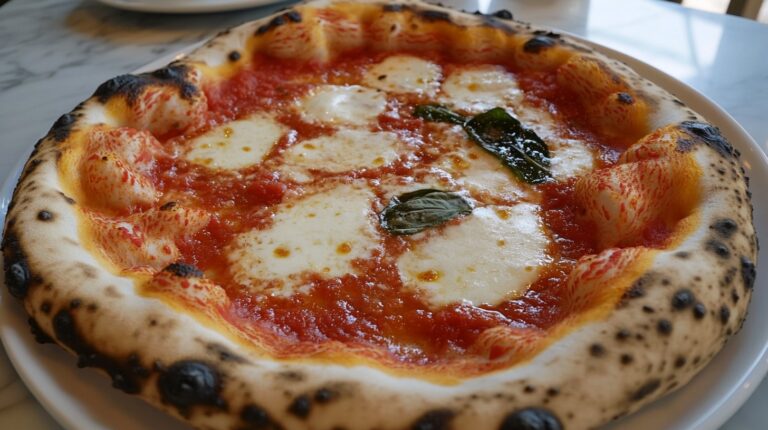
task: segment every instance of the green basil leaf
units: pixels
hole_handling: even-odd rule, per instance
[[[522,126],[520,122],[509,114],[502,108],[498,107],[475,116],[464,125],[465,130],[472,140],[497,157],[507,166],[522,180],[528,183],[537,184],[545,182],[551,178],[550,168],[550,155],[546,143],[533,131]]]
[[[442,105],[434,104],[429,104],[427,105],[420,105],[416,106],[413,113],[416,117],[435,122],[445,122],[459,125],[463,125],[466,121],[466,118]]]
[[[395,235],[411,235],[422,231],[428,228],[440,225],[452,219],[471,213],[473,208],[470,203],[458,194],[432,189],[422,189],[393,197],[389,203],[379,215],[382,228]]]

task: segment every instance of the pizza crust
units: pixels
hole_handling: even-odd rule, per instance
[[[231,54],[250,51],[254,33],[272,55],[322,60],[357,43],[354,26],[313,27],[309,19],[314,9],[328,6],[350,16],[373,10],[329,0],[302,5],[222,33],[180,62],[150,74],[118,77],[102,85],[90,99],[59,119],[36,147],[24,169],[10,206],[3,241],[5,277],[10,293],[24,304],[37,340],[53,341],[78,356],[78,366],[100,368],[110,376],[115,388],[141,397],[198,428],[447,428],[520,428],[520,422],[531,417],[569,428],[591,428],[627,414],[685,383],[703,367],[742,325],[754,282],[757,248],[748,190],[737,153],[715,128],[698,122],[701,118],[658,87],[640,78],[625,66],[563,36],[556,43],[600,61],[631,86],[649,107],[651,129],[690,120],[678,126],[679,138],[674,141],[701,165],[699,210],[684,222],[688,228],[673,251],[628,250],[632,257],[607,249],[593,262],[631,261],[589,283],[594,291],[618,296],[618,300],[575,317],[551,343],[527,362],[499,371],[462,380],[418,379],[364,363],[333,363],[316,360],[278,361],[254,354],[252,349],[230,337],[205,310],[205,303],[226,300],[191,267],[171,264],[163,274],[169,279],[192,283],[188,299],[192,312],[181,312],[152,295],[138,296],[132,281],[104,268],[110,265],[81,242],[82,230],[77,212],[84,195],[67,195],[70,184],[61,183],[59,169],[66,169],[69,145],[78,146],[93,125],[144,125],[160,134],[174,127],[195,127],[181,121],[205,102],[198,85],[203,76],[225,80],[235,61],[247,61],[247,56]],[[525,50],[497,42],[511,34],[540,38],[529,25],[491,16],[474,16],[415,1],[401,1],[375,6],[382,32],[407,20],[420,24],[443,22],[478,30],[455,43],[458,54],[516,55],[540,68],[563,60],[551,53],[538,62]],[[379,41],[382,49],[419,46],[434,47],[435,41],[418,42],[405,31]],[[142,108],[141,100],[159,92],[171,100],[162,110]],[[310,43],[296,44],[290,35],[305,29]],[[526,339],[511,331],[503,336],[524,345]]]

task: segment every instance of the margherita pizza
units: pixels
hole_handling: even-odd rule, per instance
[[[237,429],[449,429],[587,429],[618,418],[683,385],[713,357],[744,320],[754,280],[757,249],[749,194],[737,153],[714,127],[671,95],[618,63],[569,38],[512,21],[508,12],[470,15],[414,1],[358,2],[335,0],[304,4],[223,33],[182,60],[149,74],[119,76],[99,86],[92,97],[58,120],[27,162],[9,210],[3,244],[7,288],[24,304],[37,340],[55,342],[78,356],[78,366],[102,368],[117,388],[140,397],[197,427]]]

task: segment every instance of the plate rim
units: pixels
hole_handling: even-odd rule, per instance
[[[742,153],[742,161],[748,158],[756,162],[752,169],[760,171],[768,178],[768,156],[740,123],[715,101],[686,83],[659,69],[645,61],[582,36],[559,29],[537,24],[537,28],[555,31],[583,43],[613,59],[623,62],[645,79],[650,81],[682,100],[688,106],[693,108],[691,101],[697,106],[694,110],[719,127],[727,129],[724,133],[730,142],[738,142],[736,146]],[[739,378],[727,384],[728,393],[710,406],[705,413],[685,421],[680,428],[689,429],[715,430],[728,420],[749,399],[768,373],[768,333],[759,352],[750,360],[751,365],[739,373]],[[41,348],[28,333],[9,333],[10,326],[7,319],[15,317],[9,312],[2,312],[6,306],[15,306],[7,302],[17,302],[9,296],[6,287],[0,293],[0,340],[9,359],[18,375],[35,398],[60,426],[71,430],[93,427],[94,423],[85,424],[75,420],[43,391],[41,385],[45,381],[39,381],[29,366],[36,364],[49,372],[42,362],[23,362],[17,352],[7,347],[15,342],[11,335],[17,335],[27,349]],[[29,156],[28,152],[18,160],[0,187],[0,224],[4,225],[9,202],[21,171]],[[164,65],[172,59],[180,59],[208,40],[204,40],[189,45],[169,55],[163,56],[136,69],[132,73],[149,71]],[[690,383],[713,366],[709,362],[691,381],[672,393],[663,396],[625,418],[604,425],[615,425],[642,414],[652,405],[661,404],[673,394],[683,392],[690,388]],[[286,0],[223,0],[232,3],[230,10],[279,3]],[[96,0],[102,3],[120,7],[110,3],[125,4],[124,0]],[[732,345],[730,341],[714,356],[713,361]],[[768,279],[759,276],[761,269],[758,265],[757,291],[759,281],[766,283]],[[176,10],[167,12],[154,10],[163,13],[196,13],[201,11],[182,12]],[[78,404],[88,404],[84,399],[71,397]],[[106,380],[98,371],[88,373]],[[144,407],[157,411],[152,405],[143,402]],[[711,113],[704,114],[700,111],[702,106]],[[174,419],[183,429],[187,425]],[[721,121],[713,121],[711,116],[718,116]],[[234,7],[235,3],[253,5]],[[754,218],[753,222],[757,228],[759,219]],[[743,336],[741,331],[731,339]],[[750,310],[754,313],[754,305],[750,302]],[[647,76],[648,71],[653,75],[653,79]],[[72,357],[58,346],[59,350]]]
[[[242,9],[259,7],[294,0],[198,0],[194,1],[182,0],[159,1],[147,0],[95,0],[105,5],[128,11],[169,14],[186,14],[209,13],[233,11]]]

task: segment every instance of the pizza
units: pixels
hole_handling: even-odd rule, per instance
[[[470,14],[409,0],[391,2],[333,0],[305,3],[224,32],[180,60],[151,73],[118,76],[97,87],[93,96],[59,119],[36,146],[21,175],[8,212],[2,248],[7,289],[25,307],[33,334],[39,342],[54,342],[77,356],[77,365],[105,371],[115,388],[137,396],[198,428],[311,429],[530,429],[593,428],[632,412],[688,382],[742,326],[754,283],[757,246],[749,193],[738,151],[706,120],[673,96],[620,63],[569,37],[511,20],[510,13]]]

